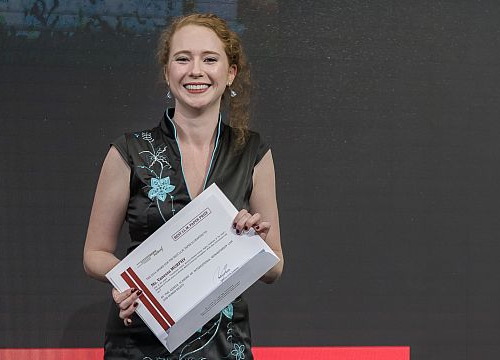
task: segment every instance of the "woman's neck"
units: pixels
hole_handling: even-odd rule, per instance
[[[181,142],[197,147],[201,147],[209,145],[212,142],[219,119],[219,108],[212,107],[214,108],[201,111],[187,111],[181,108],[176,108],[173,120],[176,124],[178,137]]]

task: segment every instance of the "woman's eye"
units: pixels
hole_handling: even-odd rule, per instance
[[[175,61],[180,62],[186,62],[190,60],[186,57],[179,57],[175,59],[177,60]]]
[[[217,58],[213,57],[206,57],[204,61],[208,63],[212,63],[217,62]]]

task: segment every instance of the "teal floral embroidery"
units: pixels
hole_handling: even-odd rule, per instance
[[[232,351],[231,352],[231,356],[232,354],[235,358],[237,360],[245,359],[244,351],[245,349],[245,345],[241,345],[236,343],[233,343],[234,347]]]
[[[156,198],[164,202],[168,193],[172,200],[173,196],[169,194],[175,189],[175,186],[170,184],[170,177],[164,178],[151,178],[151,188],[148,193],[148,197],[152,200]]]
[[[168,195],[171,201],[171,208],[172,214],[175,214],[174,201],[174,196],[170,194],[176,187],[170,183],[170,177],[163,177],[163,171],[166,169],[171,169],[172,167],[165,154],[167,146],[154,147],[154,140],[150,132],[141,132],[141,138],[149,143],[150,150],[145,150],[138,153],[141,154],[146,154],[147,165],[141,165],[137,167],[148,171],[155,176],[151,178],[149,187],[148,196],[151,200],[156,200],[158,210],[163,220],[167,222],[162,212],[159,201],[164,202]],[[138,134],[134,134],[138,138]]]
[[[232,319],[233,315],[233,306],[231,302],[229,305],[222,310],[223,315],[225,315],[228,319]]]

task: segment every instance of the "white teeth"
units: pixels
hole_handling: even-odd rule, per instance
[[[190,84],[186,85],[185,84],[185,88],[189,90],[201,90],[206,89],[210,86],[206,84],[198,84],[196,85]]]

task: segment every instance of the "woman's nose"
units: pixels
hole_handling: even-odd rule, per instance
[[[196,59],[192,61],[191,75],[194,77],[199,77],[203,75],[201,65],[201,61]]]

